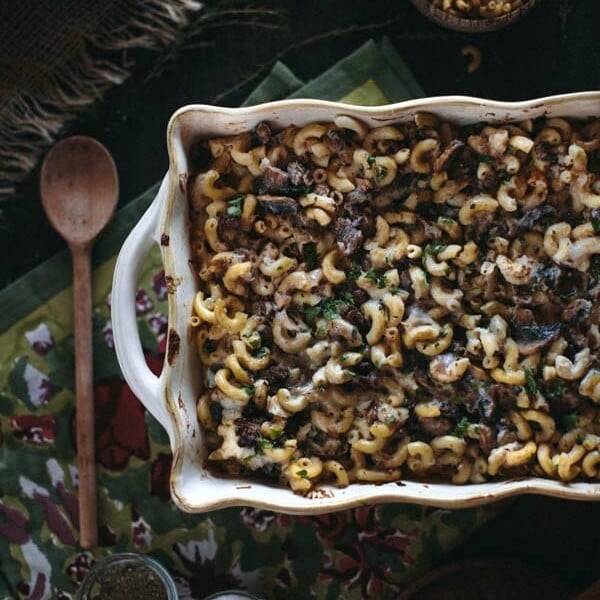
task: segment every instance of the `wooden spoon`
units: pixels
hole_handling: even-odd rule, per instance
[[[71,251],[73,260],[73,293],[76,385],[76,424],[79,482],[79,501],[80,545],[84,548],[89,548],[97,544],[97,507],[95,462],[92,336],[91,252],[95,239],[109,221],[114,211],[118,196],[118,177],[114,161],[105,147],[94,139],[82,136],[75,136],[63,140],[53,147],[44,160],[41,172],[41,194],[43,206],[52,225],[66,241]]]

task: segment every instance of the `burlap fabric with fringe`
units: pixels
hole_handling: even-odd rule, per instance
[[[113,86],[122,82],[129,76],[134,65],[131,55],[133,49],[162,49],[168,47],[195,12],[201,9],[202,3],[192,0],[0,0],[0,200],[10,197],[14,192],[15,184],[25,178],[45,150],[56,138],[65,124]]]

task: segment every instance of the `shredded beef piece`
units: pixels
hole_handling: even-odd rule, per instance
[[[573,269],[562,269],[556,290],[562,300],[570,300],[576,297],[580,297],[585,289],[585,284],[583,274]]]
[[[378,420],[378,411],[381,406],[381,401],[378,399],[370,402],[370,403],[365,412],[365,418],[370,426]]]
[[[348,147],[348,145],[342,134],[338,130],[330,129],[323,137],[323,141],[329,150],[337,155],[344,163],[349,164],[352,162],[352,149]]]
[[[437,172],[447,171],[459,157],[465,147],[465,143],[463,141],[456,139],[452,139],[440,155],[434,160],[434,171]]]
[[[527,325],[532,323],[534,319],[533,312],[529,309],[524,308],[520,307],[511,307],[509,311],[511,319],[517,327],[521,325]]]
[[[273,347],[273,335],[271,326],[266,326],[259,329],[259,331],[261,338],[261,343],[263,347]]]
[[[307,439],[307,445],[313,454],[321,458],[331,459],[343,456],[348,452],[349,444],[340,438],[328,435],[327,433],[317,429],[312,428],[308,434]]]
[[[273,394],[283,387],[284,387],[288,380],[290,373],[290,368],[283,366],[276,365],[269,367],[263,372],[262,377],[267,380],[269,387],[269,393]]]
[[[442,436],[448,434],[452,427],[451,423],[448,419],[439,417],[434,418],[430,417],[418,418],[419,428],[428,435],[433,437]]]
[[[353,367],[353,371],[359,376],[367,376],[372,374],[374,366],[370,361],[364,361]]]
[[[334,230],[337,238],[338,246],[343,253],[348,256],[353,255],[363,242],[363,233],[355,227],[354,223],[349,218],[337,218],[334,225]]]
[[[478,185],[482,192],[492,192],[498,187],[500,180],[499,174],[492,167],[490,170],[486,170],[478,181]]]
[[[435,224],[425,223],[424,228],[424,235],[426,241],[433,241],[440,240],[442,236],[442,231]]]
[[[455,391],[452,386],[448,386],[443,390],[446,391],[451,398],[449,399],[445,399],[440,402],[440,409],[442,416],[451,418],[456,419],[458,415],[458,410],[456,404],[452,401],[455,395]]]
[[[264,169],[262,176],[262,184],[264,187],[266,193],[277,193],[284,188],[286,188],[290,183],[290,179],[288,173],[276,167],[269,165]]]
[[[258,123],[253,132],[251,140],[252,146],[267,145],[271,141],[272,133],[270,127],[265,121]]]
[[[254,448],[258,440],[262,437],[259,424],[246,418],[240,417],[234,420],[236,434],[238,441],[238,445],[242,447]]]
[[[266,211],[276,215],[288,215],[298,213],[298,204],[296,200],[290,197],[284,196],[276,196],[268,194],[258,195],[257,199],[261,207],[265,209]]]
[[[562,311],[562,320],[567,322],[584,320],[590,316],[592,308],[592,304],[589,300],[583,299],[576,299],[569,302]]]
[[[369,296],[367,292],[366,291],[359,288],[357,288],[352,292],[352,296],[354,301],[357,306],[359,306],[363,304],[369,300]]]
[[[509,410],[514,407],[516,399],[514,392],[510,385],[497,383],[489,386],[487,393],[491,401],[502,410],[505,411]]]
[[[482,420],[486,422],[491,422],[494,418],[496,411],[496,403],[493,397],[487,393],[483,386],[478,389],[477,408]]]
[[[370,203],[372,199],[372,194],[363,187],[359,186],[353,190],[347,193],[344,199],[344,208],[349,209],[347,208],[353,207],[366,203]]]
[[[296,187],[301,186],[306,186],[312,184],[313,180],[310,171],[301,163],[297,161],[294,161],[287,166],[287,173],[289,177],[291,184]]]
[[[494,432],[488,425],[484,424],[479,424],[479,442],[482,449],[485,455],[489,455],[492,449],[497,446],[497,442],[496,437]]]
[[[552,325],[539,325],[534,322],[531,324],[520,324],[511,328],[512,337],[517,343],[520,353],[526,356],[531,355],[546,347],[559,335],[561,327],[559,323],[555,323]]]
[[[532,156],[539,162],[545,163],[546,168],[551,164],[556,161],[556,157],[552,154],[550,150],[550,145],[544,141],[534,142],[534,144],[532,152]]]
[[[556,214],[556,209],[552,206],[548,204],[544,204],[524,213],[522,217],[516,222],[516,235],[525,232],[535,230],[535,226],[539,225],[540,229],[544,229],[551,221]]]
[[[573,412],[578,408],[581,402],[581,398],[578,394],[568,388],[567,391],[560,396],[556,395],[552,396],[547,395],[546,398],[549,404],[551,414],[556,418],[564,414]]]
[[[331,188],[325,183],[319,183],[314,186],[313,191],[315,194],[323,196],[327,196],[331,193]]]
[[[348,304],[341,307],[339,312],[341,317],[353,325],[364,335],[370,330],[370,322],[356,306]]]
[[[497,443],[501,446],[518,441],[518,436],[516,432],[505,428],[499,428],[497,436]]]
[[[362,232],[364,238],[367,239],[374,236],[376,233],[376,227],[375,220],[371,214],[363,214],[354,218],[353,217],[353,222],[356,227]]]
[[[465,146],[460,153],[452,162],[448,170],[449,179],[460,181],[470,178],[475,178],[478,165],[478,161],[474,154],[468,146]]]
[[[255,306],[254,311],[257,316],[267,318],[271,316],[276,309],[275,303],[262,299],[257,301]]]
[[[270,462],[272,463],[267,463],[258,469],[257,472],[261,474],[270,479],[278,479],[280,475],[281,471],[281,465],[278,463],[274,463]]]
[[[226,244],[230,248],[257,251],[263,243],[249,232],[243,230],[241,220],[239,217],[232,216],[225,213],[219,213],[217,227],[220,240]]]

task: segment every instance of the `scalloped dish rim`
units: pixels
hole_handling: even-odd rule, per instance
[[[284,100],[246,108],[225,108],[202,105],[188,105],[177,110],[170,119],[166,133],[170,161],[166,199],[159,196],[154,201],[163,204],[154,211],[156,241],[160,244],[167,281],[172,283],[168,297],[169,333],[167,356],[159,382],[158,398],[141,400],[166,404],[171,423],[161,423],[170,433],[173,461],[170,484],[172,497],[177,506],[186,512],[203,512],[230,506],[249,506],[294,514],[313,514],[340,510],[367,504],[390,502],[408,502],[444,508],[460,508],[480,505],[521,494],[539,494],[577,500],[600,500],[600,483],[564,483],[548,479],[530,477],[459,486],[449,483],[406,481],[381,484],[354,483],[343,489],[323,485],[306,496],[295,494],[289,489],[250,479],[232,479],[214,475],[206,468],[201,429],[197,421],[195,408],[199,379],[193,372],[198,366],[187,326],[195,282],[188,264],[189,246],[185,232],[187,213],[185,186],[187,179],[186,149],[194,138],[238,133],[263,120],[301,125],[310,120],[330,120],[338,113],[356,115],[371,124],[409,118],[417,111],[427,110],[462,122],[518,120],[546,115],[567,116],[600,115],[600,92],[584,92],[510,103],[460,96],[427,98],[378,107],[363,107],[318,100]],[[293,121],[289,115],[298,115]]]

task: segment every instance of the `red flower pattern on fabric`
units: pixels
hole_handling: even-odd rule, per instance
[[[50,415],[12,415],[9,420],[13,435],[18,439],[26,443],[34,445],[46,445],[54,443],[56,423],[54,416]]]
[[[145,460],[149,458],[149,441],[144,408],[124,381],[116,377],[112,377],[95,387],[96,433],[96,450],[97,460],[105,467],[112,470],[123,470],[132,456]],[[159,372],[162,367],[162,360],[150,356],[146,356],[150,368],[155,372]]]

